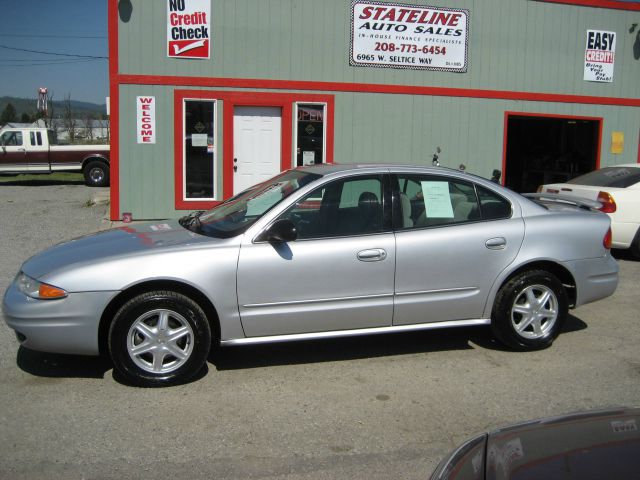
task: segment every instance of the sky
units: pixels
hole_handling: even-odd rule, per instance
[[[0,0],[0,8],[2,23],[0,30],[0,96],[13,96],[36,99],[38,87],[47,87],[55,100],[62,100],[70,95],[72,100],[86,101],[101,104],[105,103],[109,83],[107,59],[85,59],[78,57],[42,54],[2,48],[6,47],[62,54],[108,57],[107,0]]]

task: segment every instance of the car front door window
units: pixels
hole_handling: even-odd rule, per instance
[[[373,234],[383,232],[383,190],[382,179],[378,176],[366,176],[353,179],[338,180],[317,189],[298,201],[285,213],[281,217],[292,221],[298,230],[298,236],[300,240],[308,239]]]
[[[11,131],[11,132],[4,132],[1,138],[1,142],[3,146],[22,146],[23,142],[22,136],[22,132]]]

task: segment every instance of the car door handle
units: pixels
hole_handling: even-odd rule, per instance
[[[507,242],[505,238],[503,237],[496,237],[494,238],[488,239],[485,243],[485,244],[488,249],[497,250],[504,249],[506,246]]]
[[[358,260],[366,262],[382,261],[382,260],[386,259],[387,255],[386,250],[377,248],[379,249],[369,249],[358,252],[357,256]]]

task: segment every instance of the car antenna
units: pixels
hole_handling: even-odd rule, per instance
[[[438,145],[436,148],[436,152],[433,155],[432,161],[432,165],[435,167],[439,167],[440,166],[439,159],[439,153],[441,153],[441,149]]]

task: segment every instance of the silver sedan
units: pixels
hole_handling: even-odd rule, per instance
[[[201,370],[212,345],[238,345],[490,324],[497,338],[514,350],[547,348],[558,334],[569,309],[612,295],[618,283],[618,267],[609,250],[611,241],[610,219],[592,202],[529,199],[479,177],[453,170],[407,166],[320,165],[287,171],[232,198],[209,211],[193,213],[178,220],[132,225],[80,238],[50,248],[26,261],[3,299],[4,318],[24,347],[48,352],[110,356],[117,370],[132,382],[152,386],[183,382]]]

